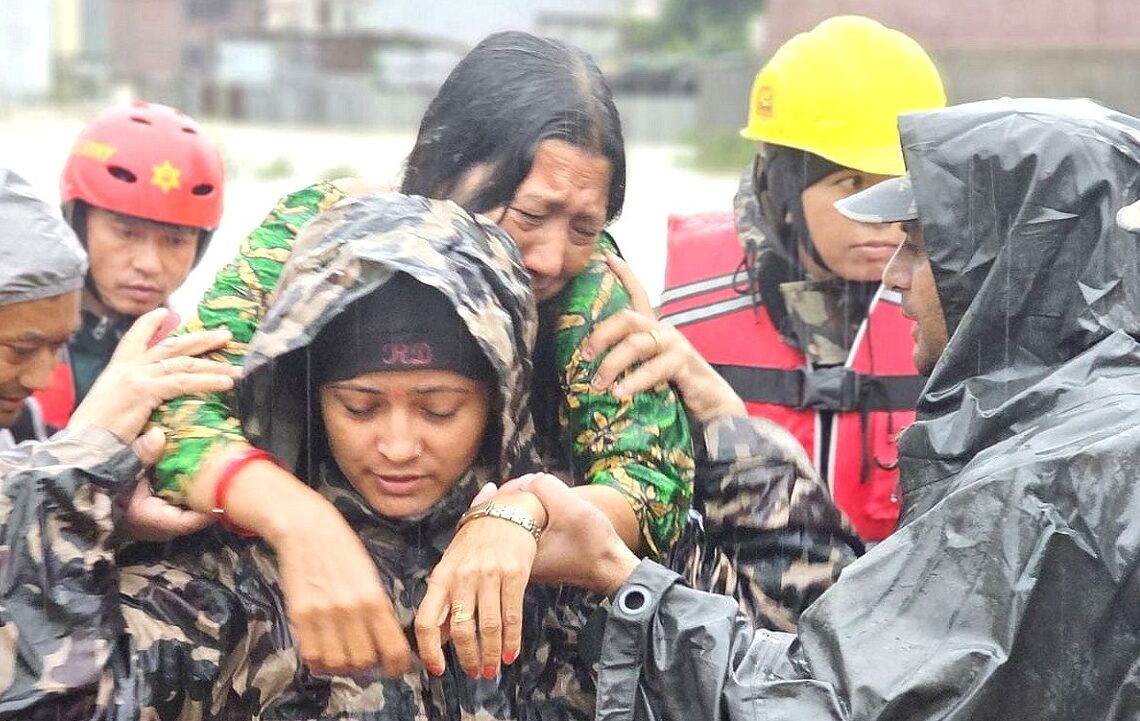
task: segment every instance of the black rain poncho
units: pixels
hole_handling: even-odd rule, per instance
[[[599,681],[599,719],[971,719],[1126,719],[1140,714],[1140,494],[1140,343],[1140,242],[1114,225],[1115,211],[1140,195],[1140,121],[1085,101],[1004,99],[903,116],[900,131],[938,290],[952,337],[924,392],[917,421],[901,437],[904,512],[899,530],[858,561],[801,618],[798,636],[751,630],[728,600],[688,591],[660,567],[643,562],[619,593],[607,624]]]

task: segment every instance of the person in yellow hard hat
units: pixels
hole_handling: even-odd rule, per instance
[[[900,312],[897,296],[880,287],[881,272],[905,236],[898,224],[861,225],[839,215],[834,202],[905,171],[896,123],[900,113],[946,105],[940,75],[924,50],[909,36],[861,16],[834,17],[784,43],[755,77],[744,137],[761,143],[751,168],[744,174],[733,212],[670,218],[665,290],[660,316],[679,330],[744,399],[750,415],[769,418],[795,434],[828,484],[834,500],[864,541],[880,541],[897,526],[898,506],[895,436],[911,420],[922,382],[913,365],[909,322]],[[696,488],[695,499],[706,509],[706,543],[715,546],[718,527],[740,544],[736,521],[727,520],[721,502],[755,516],[761,505],[742,501],[740,489]],[[750,518],[742,521],[764,536],[765,519]]]

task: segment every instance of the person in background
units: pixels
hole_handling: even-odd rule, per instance
[[[750,414],[771,419],[794,433],[829,486],[833,498],[864,541],[879,541],[896,528],[899,507],[896,435],[910,422],[922,383],[910,360],[912,345],[896,294],[880,285],[881,271],[904,236],[898,224],[860,225],[838,214],[832,203],[904,171],[896,124],[900,112],[942,107],[946,100],[938,71],[922,48],[909,36],[861,16],[834,17],[784,43],[758,73],[753,84],[747,125],[740,134],[761,144],[754,161],[742,178],[733,211],[670,218],[662,318],[677,327],[745,400]],[[704,506],[699,486],[695,506]]]
[[[68,343],[65,359],[56,367],[50,387],[37,394],[48,423],[62,428],[76,404],[81,402],[109,360],[121,337],[140,315],[165,305],[205,253],[223,212],[224,172],[220,153],[193,119],[173,107],[141,101],[102,110],[83,128],[72,147],[61,176],[60,194],[65,216],[87,252],[90,265],[83,293],[82,323]]]
[[[46,440],[49,434],[42,410],[33,394],[48,387],[61,350],[78,327],[80,298],[87,266],[86,257],[75,236],[58,212],[38,197],[24,179],[7,169],[0,168],[0,451],[27,440]]]

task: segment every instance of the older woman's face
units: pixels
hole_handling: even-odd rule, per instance
[[[546,140],[538,145],[531,171],[519,186],[513,198],[507,206],[490,211],[487,215],[495,220],[514,238],[520,249],[524,264],[531,276],[535,296],[540,301],[553,297],[576,275],[584,269],[605,226],[612,170],[610,162],[602,156],[593,154],[560,140]]]
[[[332,455],[349,482],[376,511],[388,517],[406,517],[423,513],[444,497],[475,462],[487,427],[490,409],[490,392],[486,385],[455,372],[442,370],[375,371],[323,386],[320,392],[322,414]]]

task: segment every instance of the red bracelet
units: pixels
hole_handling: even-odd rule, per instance
[[[280,467],[279,461],[269,453],[261,449],[252,446],[229,458],[221,470],[214,491],[214,506],[211,510],[219,524],[238,535],[247,538],[255,537],[258,535],[236,524],[229,520],[224,509],[224,503],[233,481],[240,470],[248,463],[259,460],[267,460]]]

